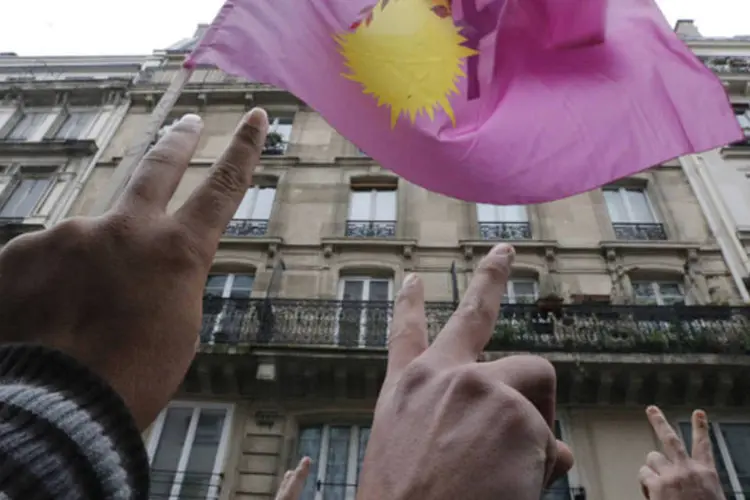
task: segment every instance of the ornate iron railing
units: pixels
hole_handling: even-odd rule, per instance
[[[750,74],[750,57],[742,56],[699,56],[699,58],[708,68],[717,73],[722,74]]]
[[[482,239],[489,240],[499,239],[504,240],[522,240],[531,239],[531,230],[529,222],[481,222],[479,225],[479,232]]]
[[[541,500],[586,500],[586,496],[584,488],[580,487],[562,488],[553,488],[546,489],[542,494]],[[317,480],[315,484],[316,491],[320,492],[324,492],[323,500],[326,498],[325,493],[326,489],[334,492],[333,496],[337,498],[342,498],[347,491],[355,491],[358,485],[350,483],[328,482]]]
[[[391,238],[396,236],[396,221],[358,221],[348,220],[346,227],[346,236],[349,237],[386,238]]]
[[[268,225],[268,220],[242,219],[232,219],[223,233],[227,236],[240,237],[259,237],[267,235]]]
[[[167,500],[176,498],[188,500],[218,500],[220,495],[220,489],[223,475],[219,474],[157,469],[151,470],[149,499],[153,500],[162,499]]]
[[[514,304],[504,306],[486,350],[519,350],[537,352],[680,353],[750,353],[750,308],[722,306],[666,306],[566,305],[552,311],[543,310],[535,304]],[[362,302],[297,299],[254,299],[244,300],[207,297],[204,301],[204,309],[201,341],[207,344],[242,344],[384,349],[386,345],[393,308],[392,302]],[[429,339],[434,339],[454,311],[452,303],[431,302],[426,304]]]
[[[613,223],[614,234],[618,240],[660,241],[667,240],[667,236],[663,224],[659,223],[619,223]]]

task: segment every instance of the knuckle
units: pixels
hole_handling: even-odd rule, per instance
[[[453,392],[460,393],[462,398],[477,399],[482,399],[489,395],[492,391],[492,385],[486,378],[473,367],[468,367],[454,371],[453,378],[451,385]]]
[[[246,121],[242,123],[237,132],[236,136],[240,144],[244,145],[256,153],[260,153],[262,151],[265,141],[265,137],[266,133],[254,124]]]
[[[664,439],[664,443],[665,445],[674,449],[680,449],[683,445],[682,440],[673,432],[669,432]]]
[[[455,313],[457,317],[461,319],[463,323],[468,323],[467,328],[471,325],[477,325],[490,323],[494,323],[497,319],[497,315],[487,300],[481,296],[473,296],[471,297],[466,297],[461,303]]]
[[[415,392],[420,388],[427,384],[434,376],[435,370],[423,363],[417,362],[410,364],[404,371],[399,381],[399,386],[401,391],[407,394]]]
[[[503,282],[507,280],[510,273],[510,269],[507,257],[494,254],[491,254],[484,257],[480,262],[478,268],[478,272],[484,275],[493,282]]]
[[[145,156],[143,162],[148,163],[157,168],[171,166],[175,164],[175,150],[167,143],[162,141],[162,142],[156,144]]]
[[[239,193],[244,192],[247,184],[243,168],[236,162],[229,158],[225,158],[218,163],[209,177],[208,183],[215,193],[230,196],[235,193]]]

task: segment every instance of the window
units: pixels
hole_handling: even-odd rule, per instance
[[[10,131],[7,136],[7,139],[17,141],[25,141],[31,139],[33,136],[43,124],[47,117],[47,113],[41,112],[24,112],[22,117]]]
[[[222,469],[230,432],[232,408],[227,405],[201,405],[186,403],[173,403],[159,414],[147,443],[152,472],[150,491],[150,498],[195,499],[213,500],[218,497]]]
[[[633,281],[632,285],[635,302],[639,305],[657,305],[662,306],[666,305],[683,304],[685,301],[682,284],[678,282],[644,281]]]
[[[736,116],[738,120],[741,127],[746,135],[750,136],[750,110],[741,110],[736,112]]]
[[[95,111],[72,111],[74,112],[69,112],[61,126],[54,135],[54,139],[64,140],[75,139],[83,139],[88,131],[89,127],[97,114]]]
[[[300,428],[298,451],[299,457],[308,456],[312,458],[311,470],[304,487],[300,500],[355,500],[357,486],[366,448],[370,435],[370,426],[323,425]]]
[[[387,338],[392,306],[390,302],[393,292],[393,284],[391,279],[366,277],[346,277],[341,280],[339,286],[339,295],[341,302],[337,332],[335,341],[337,345],[352,347],[381,347],[385,345]]]
[[[658,222],[646,193],[643,189],[633,188],[607,188],[603,190],[606,204],[617,238],[629,240],[667,240],[663,225]]]
[[[397,192],[395,187],[385,186],[353,186],[350,196],[349,210],[345,236],[358,237],[394,237],[396,233],[397,207]]]
[[[576,500],[577,498],[578,488],[571,488],[569,476],[565,475],[554,482],[543,494],[541,500]],[[566,439],[562,431],[562,427],[559,421],[555,421],[555,434],[556,438],[565,441]]]
[[[241,203],[226,230],[226,234],[232,236],[264,236],[267,232],[268,224],[273,206],[276,191],[275,187],[264,187],[254,186],[247,191]]]
[[[274,116],[270,117],[270,122],[269,131],[267,136],[263,154],[272,155],[280,155],[284,153],[290,141],[294,119],[293,115],[280,116]]]
[[[528,280],[510,280],[507,285],[506,294],[503,299],[503,303],[508,304],[527,304],[536,303],[538,296],[538,285],[536,281]]]
[[[25,218],[33,215],[34,211],[38,206],[51,185],[52,181],[52,176],[41,174],[39,175],[26,175],[16,178],[8,189],[8,194],[0,210],[0,218]],[[29,172],[34,170],[29,168],[24,171]]]
[[[483,239],[497,239],[514,240],[531,239],[530,225],[528,219],[528,212],[525,206],[519,205],[514,205],[502,206],[486,204],[477,204],[477,218],[479,225],[480,234]]]
[[[203,318],[200,335],[202,343],[212,344],[217,343],[238,343],[246,331],[248,315],[252,305],[250,299],[255,277],[251,274],[210,274],[204,289]]]
[[[750,500],[750,424],[746,423],[712,422],[710,426],[710,436],[717,469],[727,500]],[[689,422],[679,422],[679,428],[688,451],[692,446],[691,426]]]

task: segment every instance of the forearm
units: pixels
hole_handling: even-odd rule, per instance
[[[146,499],[148,495],[148,458],[138,430],[122,399],[99,377],[72,358],[62,353],[38,346],[20,345],[7,345],[0,348],[0,498],[14,500],[51,500],[56,499],[85,500],[133,500]]]

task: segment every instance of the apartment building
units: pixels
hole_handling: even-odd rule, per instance
[[[557,434],[573,448],[577,465],[543,495],[545,500],[631,500],[641,496],[636,474],[647,453],[657,446],[644,417],[644,405],[658,402],[684,433],[692,408],[706,407],[714,421],[715,452],[728,499],[743,499],[750,490],[750,377],[750,325],[732,274],[679,159],[599,189],[553,203],[502,207],[467,203],[428,192],[383,169],[294,96],[271,87],[234,78],[212,68],[196,68],[165,127],[185,112],[201,114],[206,126],[197,153],[174,198],[172,208],[179,206],[207,173],[245,111],[258,105],[268,109],[273,127],[253,183],[223,238],[206,289],[200,351],[179,393],[145,435],[153,470],[153,498],[271,500],[284,471],[304,454],[315,462],[303,500],[353,500],[375,401],[385,370],[385,347],[393,299],[407,273],[418,272],[425,283],[429,332],[434,338],[454,309],[482,256],[500,240],[514,243],[517,255],[502,314],[483,358],[490,361],[517,351],[541,354],[555,364],[559,373]],[[106,186],[128,146],[136,139],[194,41],[187,40],[156,54],[129,93],[131,105],[119,129],[103,152],[70,213],[85,215]],[[732,83],[736,73],[719,72],[722,78]]]
[[[127,89],[145,61],[145,57],[20,57],[14,54],[0,54],[0,244],[24,232],[44,228],[58,221],[68,212],[96,165],[99,157],[119,127],[129,107]]]
[[[687,156],[681,159],[682,166],[699,199],[710,226],[717,237],[738,289],[745,301],[750,300],[750,260],[747,255],[750,250],[750,174],[750,35],[727,38],[704,38],[692,21],[678,21],[677,32],[705,64],[720,75],[731,101],[738,120],[746,135],[746,139],[723,148],[697,155]]]

